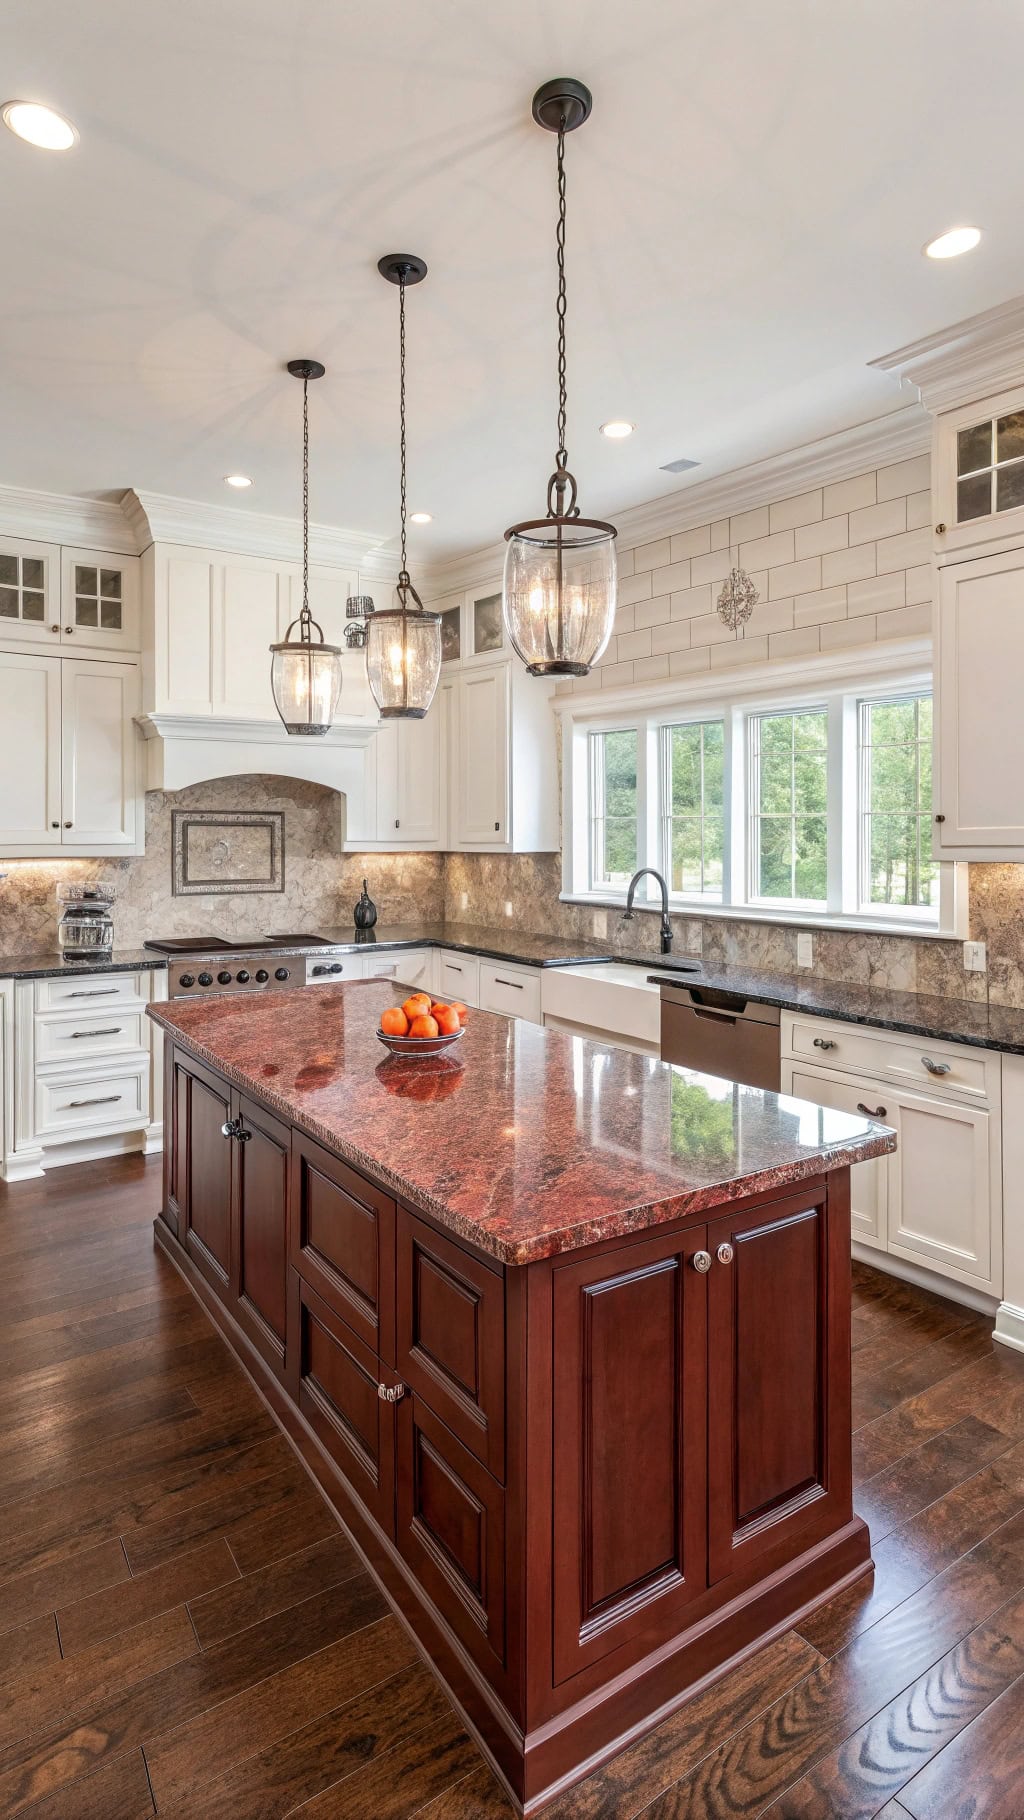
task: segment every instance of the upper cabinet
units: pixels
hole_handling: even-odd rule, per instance
[[[0,537],[0,648],[66,650],[70,656],[80,649],[89,655],[124,655],[140,650],[140,588],[139,559],[135,556],[66,547]]]
[[[454,779],[454,825],[451,846],[455,849],[519,853],[559,850],[559,810],[555,719],[552,706],[553,683],[530,677],[516,659],[485,666],[467,666],[458,677],[456,731],[451,750]]]
[[[980,546],[1024,536],[1024,388],[1018,387],[939,414],[935,421],[933,445],[933,503],[936,551],[940,561],[976,552]]]
[[[134,722],[141,702],[139,663],[59,657],[41,653],[0,651],[0,777],[17,780],[17,787],[0,791],[0,858],[83,857],[142,852],[143,833],[138,733]]]

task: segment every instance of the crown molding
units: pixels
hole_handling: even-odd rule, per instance
[[[282,516],[257,513],[131,489],[122,499],[121,508],[135,535],[135,548],[141,551],[155,541],[294,562],[301,553],[301,520]],[[310,524],[310,561],[330,567],[355,569],[362,577],[393,583],[398,567],[396,550],[378,537],[347,528]]]
[[[894,375],[901,383],[914,385],[924,406],[932,412],[972,402],[1011,385],[1019,384],[1024,373],[1024,297],[1016,297],[868,362],[874,369]]]
[[[932,432],[927,412],[916,403],[894,412],[704,481],[693,481],[659,499],[612,514],[617,527],[619,548],[625,549],[762,506],[929,452]],[[473,586],[503,569],[505,545],[503,541],[423,569],[431,600]]]
[[[74,547],[94,548],[121,554],[136,554],[138,549],[132,529],[118,503],[91,499],[79,496],[66,496],[0,485],[0,534]]]

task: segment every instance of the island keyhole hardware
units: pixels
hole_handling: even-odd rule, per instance
[[[724,1265],[729,1263],[733,1260],[734,1254],[733,1246],[727,1242],[723,1242],[717,1249],[716,1255],[719,1262]]]
[[[377,1385],[378,1398],[382,1401],[391,1405],[397,1404],[405,1396],[407,1387],[401,1382],[391,1388],[382,1382]]]
[[[711,1269],[712,1259],[710,1253],[705,1250],[699,1250],[693,1255],[692,1262],[693,1269],[701,1274],[705,1274]]]
[[[224,1122],[221,1127],[221,1135],[227,1139],[235,1138],[240,1142],[247,1142],[253,1134],[245,1129],[241,1118],[235,1118]]]

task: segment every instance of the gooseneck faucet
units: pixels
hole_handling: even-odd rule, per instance
[[[662,907],[660,933],[660,950],[663,955],[672,952],[673,933],[669,915],[668,888],[664,876],[653,867],[644,867],[633,874],[628,886],[625,910],[622,915],[622,920],[632,920],[634,915],[633,907],[635,890],[639,880],[648,875],[652,876],[658,883],[661,893]]]

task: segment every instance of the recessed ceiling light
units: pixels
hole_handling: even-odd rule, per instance
[[[972,226],[963,226],[951,229],[927,244],[923,249],[924,254],[930,258],[939,260],[957,257],[975,248],[981,240],[981,230]]]
[[[432,522],[432,514],[426,512],[418,511],[410,514],[410,522],[417,525],[424,525]]]
[[[16,100],[12,100],[2,106],[2,119],[11,131],[27,142],[42,149],[67,150],[78,141],[78,132],[70,122],[52,109],[41,104]]]
[[[635,428],[634,424],[626,420],[609,420],[600,426],[600,433],[611,440],[623,439],[631,435]]]
[[[226,484],[233,488],[241,490],[251,487],[253,483],[250,477],[240,474],[232,474],[224,477]]]

